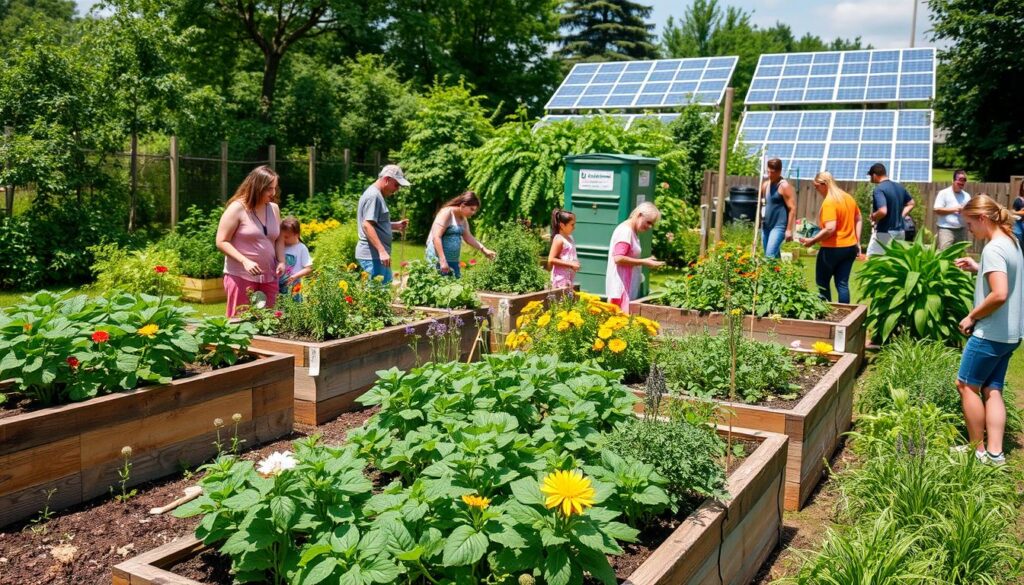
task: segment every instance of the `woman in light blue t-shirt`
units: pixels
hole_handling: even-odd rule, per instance
[[[1009,211],[984,193],[971,199],[964,207],[961,214],[974,238],[988,241],[982,252],[980,264],[969,257],[958,258],[955,262],[958,267],[977,274],[973,308],[959,324],[960,331],[970,336],[964,349],[957,378],[970,444],[957,449],[965,451],[975,446],[975,455],[981,462],[1004,465],[1003,444],[1007,411],[1002,395],[1009,359],[1020,344],[1022,333],[1022,303],[1024,299],[1024,258],[1012,228],[1013,218]]]

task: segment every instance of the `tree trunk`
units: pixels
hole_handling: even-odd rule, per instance
[[[270,49],[265,54],[264,70],[260,108],[263,121],[269,123],[271,119],[276,82],[283,54],[274,49]]]

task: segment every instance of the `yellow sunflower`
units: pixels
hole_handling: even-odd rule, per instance
[[[149,338],[153,338],[159,330],[159,326],[151,323],[137,329],[137,334]]]
[[[547,496],[544,506],[549,509],[559,507],[564,515],[569,518],[573,513],[582,515],[586,507],[592,507],[595,500],[595,491],[590,482],[579,470],[566,471],[562,470],[553,472],[544,478],[539,490]]]
[[[490,499],[476,495],[464,495],[460,497],[467,506],[483,509],[487,508],[491,501]]]
[[[608,344],[609,349],[614,353],[619,353],[626,349],[627,344],[623,339],[616,338],[609,341]]]
[[[834,349],[832,345],[826,342],[822,341],[818,341],[813,344],[812,348],[817,354],[822,355],[827,355],[831,353]]]

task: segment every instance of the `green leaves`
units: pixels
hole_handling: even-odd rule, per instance
[[[477,531],[472,526],[460,525],[448,536],[443,553],[443,565],[448,566],[471,565],[480,560],[487,551],[489,541],[486,535]]]
[[[883,343],[887,342],[895,335],[903,333],[917,339],[932,339],[960,343],[964,339],[957,326],[960,320],[969,312],[972,305],[974,284],[971,275],[953,266],[953,259],[963,255],[968,243],[960,243],[940,252],[919,238],[913,243],[895,241],[887,246],[885,255],[872,257],[860,274],[862,293],[870,302],[866,324]]]

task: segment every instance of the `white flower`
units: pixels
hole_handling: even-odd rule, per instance
[[[290,452],[274,452],[270,455],[258,463],[257,470],[259,473],[265,476],[277,475],[286,470],[296,468],[297,462]]]
[[[790,347],[794,349],[799,349],[803,346],[801,340],[793,340],[795,341],[791,342]]]

